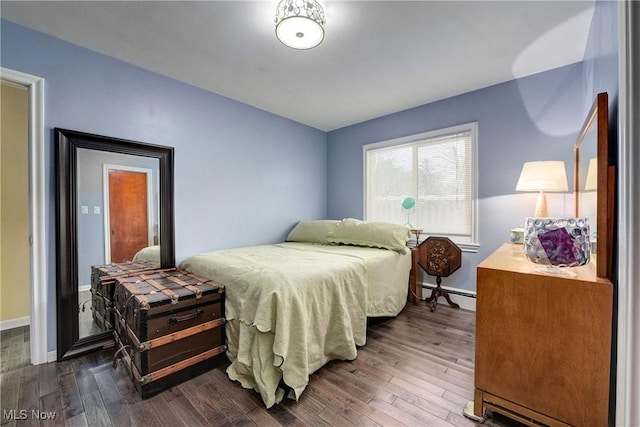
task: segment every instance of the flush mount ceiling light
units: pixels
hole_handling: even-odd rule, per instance
[[[316,0],[282,0],[277,4],[275,21],[276,27],[276,36],[282,43],[289,47],[296,49],[310,49],[320,44],[324,37],[324,33],[325,15],[322,6]]]

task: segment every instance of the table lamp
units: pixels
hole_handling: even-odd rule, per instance
[[[568,185],[566,175],[565,165],[563,161],[533,161],[524,163],[515,191],[535,191],[539,192],[533,217],[548,217],[548,213],[545,192],[564,192],[568,191]]]

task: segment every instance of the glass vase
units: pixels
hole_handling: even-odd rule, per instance
[[[535,270],[542,273],[569,276],[577,275],[568,268],[586,265],[590,259],[589,223],[587,218],[527,218],[524,229],[524,250],[525,256],[529,261],[545,266]]]

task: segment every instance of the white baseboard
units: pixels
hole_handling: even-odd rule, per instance
[[[30,325],[30,316],[26,316],[17,318],[0,321],[0,331],[8,330],[19,327]]]
[[[79,292],[88,291],[91,289],[91,285],[90,284],[88,285],[82,285],[78,287],[78,290]]]
[[[57,359],[57,350],[54,350],[47,353],[47,362],[55,362]]]
[[[476,312],[476,292],[472,291],[458,289],[445,286],[441,286],[442,289],[450,292],[449,296],[452,301],[460,306],[460,308]],[[423,300],[429,297],[434,286],[430,284],[426,284],[422,283],[423,288],[422,292],[423,296]],[[438,304],[447,304],[446,300],[442,297],[438,299]]]

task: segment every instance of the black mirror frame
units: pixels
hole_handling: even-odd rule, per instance
[[[108,331],[79,339],[78,308],[77,197],[77,179],[76,175],[77,149],[81,148],[155,158],[159,159],[159,170],[160,254],[161,267],[166,268],[175,267],[174,224],[174,148],[56,128],[54,130],[56,143],[55,162],[57,166],[56,201],[56,285],[57,357],[59,361],[110,345],[113,341],[113,333]]]

